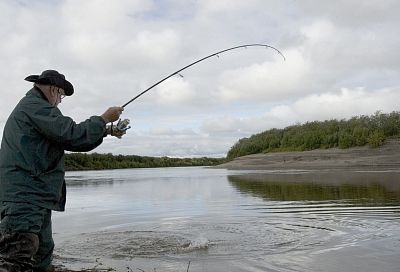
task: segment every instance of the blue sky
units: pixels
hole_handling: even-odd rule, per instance
[[[116,0],[112,1],[100,0],[20,1],[0,0],[0,32],[2,39],[0,46],[2,97],[0,101],[0,132],[16,103],[32,86],[23,80],[27,75],[38,74],[47,69],[58,69],[75,85],[76,94],[64,100],[60,106],[62,112],[79,122],[92,115],[100,115],[108,106],[121,105],[163,77],[195,60],[222,49],[246,43],[267,43],[280,49],[288,59],[284,62],[272,49],[256,48],[233,51],[201,63],[183,72],[184,77],[173,77],[126,107],[123,117],[131,119],[133,127],[122,140],[109,138],[94,152],[105,153],[184,157],[209,156],[223,156],[238,139],[275,127],[280,128],[300,122],[319,120],[348,118],[357,115],[369,115],[379,110],[385,112],[397,111],[400,94],[400,53],[398,49],[400,20],[397,13],[400,8],[399,1],[355,0],[342,1],[248,0],[185,0]]]

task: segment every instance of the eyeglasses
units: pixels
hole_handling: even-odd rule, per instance
[[[59,95],[60,93],[60,98],[61,100],[65,98],[67,96],[64,94],[59,90],[58,91]]]

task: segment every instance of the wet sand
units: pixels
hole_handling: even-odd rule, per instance
[[[343,171],[393,171],[400,170],[400,139],[391,139],[386,141],[384,145],[378,148],[373,148],[368,146],[345,149],[334,148],[330,149],[321,149],[309,151],[297,152],[282,152],[250,155],[237,158],[230,162],[217,166],[217,168],[225,168],[231,170],[310,170]]]

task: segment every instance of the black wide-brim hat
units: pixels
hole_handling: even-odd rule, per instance
[[[41,75],[31,75],[25,78],[26,81],[47,85],[53,85],[63,89],[65,91],[65,95],[67,96],[71,96],[74,92],[74,90],[73,86],[70,82],[66,80],[64,75],[55,70],[44,70]]]

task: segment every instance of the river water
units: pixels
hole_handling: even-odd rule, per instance
[[[236,271],[363,271],[400,271],[400,172],[375,172],[251,171],[235,171],[198,167],[183,168],[130,169],[120,170],[67,172],[67,210],[63,213],[53,213],[53,229],[55,243],[55,262],[71,269],[92,268],[114,271]]]

